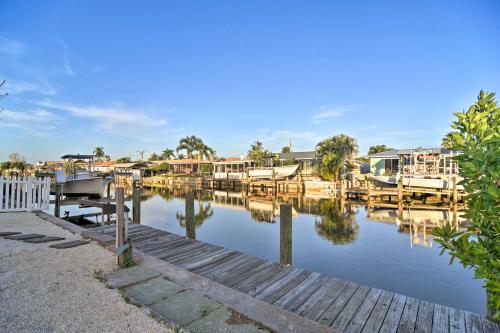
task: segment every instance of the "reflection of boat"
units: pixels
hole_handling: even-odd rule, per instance
[[[298,170],[298,165],[293,165],[289,166],[262,168],[249,169],[249,177],[253,178],[268,179],[272,179],[274,174],[275,179],[286,178],[293,175]]]
[[[402,213],[402,221],[398,216],[398,211],[394,209],[375,209],[370,212],[368,219],[370,220],[383,222],[396,223],[398,225],[411,222],[416,223],[427,223],[429,227],[433,227],[440,226],[453,221],[453,213],[446,210],[427,210],[405,209]],[[457,222],[462,223],[467,220],[459,215],[457,217]]]
[[[279,216],[280,212],[280,205],[269,201],[250,199],[248,202],[248,207],[250,210],[263,211],[272,212],[274,216]],[[299,214],[296,209],[292,206],[292,216],[298,216]]]
[[[66,167],[68,174],[63,170],[57,170],[55,180],[57,183],[62,185],[62,194],[69,197],[74,196],[100,196],[104,191],[109,183],[113,179],[106,177],[96,176],[91,172],[94,155],[65,155],[61,157],[65,162]],[[87,163],[87,170],[78,170],[76,165],[78,164]],[[51,186],[51,193],[55,193],[55,182]]]
[[[427,188],[446,189],[450,190],[453,188],[453,184],[452,177],[445,175],[415,175],[403,175],[403,187]],[[400,178],[399,173],[395,175],[383,176],[372,176],[371,178],[376,181],[385,184],[393,186],[397,185]],[[463,190],[463,185],[457,185],[457,190]],[[461,180],[460,177],[457,177],[457,182]]]

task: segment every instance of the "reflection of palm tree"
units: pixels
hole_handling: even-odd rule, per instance
[[[315,227],[319,236],[330,241],[335,244],[345,244],[353,242],[357,238],[359,231],[359,227],[354,217],[356,214],[351,211],[350,207],[344,212],[340,201],[336,200],[322,200],[320,203],[320,211],[321,215],[320,218],[315,221]]]
[[[201,226],[204,222],[206,220],[213,216],[214,213],[210,203],[203,205],[203,201],[201,199],[201,192],[198,192],[198,210],[197,214],[195,214],[194,218],[195,226]],[[176,215],[176,219],[178,220],[181,227],[186,227],[186,219],[185,215],[177,211]]]

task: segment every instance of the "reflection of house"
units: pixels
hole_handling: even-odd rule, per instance
[[[42,171],[49,172],[53,172],[57,170],[62,170],[64,167],[64,161],[47,161],[43,162],[39,160],[36,164],[36,169]]]
[[[233,180],[240,180],[246,178],[246,172],[248,167],[253,167],[254,163],[253,161],[236,157],[232,158],[227,158],[223,161],[214,162],[214,179],[218,180],[222,179]]]
[[[201,174],[203,171],[201,166],[213,164],[212,162],[207,160],[191,159],[182,159],[180,160],[170,160],[166,162],[169,164],[169,172],[176,174]]]
[[[282,166],[288,162],[293,163],[298,163],[300,166],[302,175],[312,175],[315,169],[316,170],[319,163],[320,159],[316,154],[315,151],[309,151],[305,152],[299,152],[279,153],[279,160]]]
[[[438,148],[427,148],[405,149],[394,149],[384,152],[369,155],[370,163],[370,173],[377,176],[384,176],[393,175],[401,171],[405,173],[428,174],[454,174],[458,173],[456,162],[452,161],[453,156],[455,156],[459,153],[440,147]]]

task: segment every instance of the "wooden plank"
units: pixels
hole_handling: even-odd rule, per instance
[[[380,296],[381,296],[382,290],[377,289],[373,288],[369,292],[364,299],[354,315],[348,324],[345,330],[347,332],[351,332],[356,333],[361,332],[364,326],[376,304]],[[339,317],[343,314],[341,313]]]
[[[353,318],[355,314],[364,300],[371,292],[371,288],[366,286],[360,286],[355,293],[350,299],[344,308],[343,308],[330,326],[334,329],[337,329],[343,331],[346,329],[349,323]],[[371,296],[376,299],[372,304],[373,307],[376,301],[380,294],[378,289]]]
[[[294,276],[304,270],[292,267],[287,267],[289,268],[281,269],[279,273],[274,274],[264,281],[260,281],[259,283],[254,285],[254,287],[250,289],[247,293],[253,296],[260,293],[261,292],[278,281],[282,279],[292,273],[293,273],[293,277]]]
[[[264,301],[272,304],[273,303],[287,293],[296,286],[305,280],[312,273],[305,271],[298,274],[298,275],[287,282],[283,282],[288,279],[288,277],[281,280],[283,281],[282,286],[277,286],[282,282],[277,282],[272,286],[269,287],[260,294],[255,296]]]
[[[181,265],[179,265],[188,270],[191,270],[203,267],[212,263],[214,263],[228,258],[237,254],[237,252],[232,250],[223,250],[223,251],[215,255],[210,256],[210,257],[199,260]]]
[[[424,301],[420,301],[415,328],[415,332],[431,332],[432,328],[433,315],[434,309],[434,304]]]
[[[158,245],[165,244],[171,241],[183,238],[183,237],[175,235],[163,235],[154,240],[148,240],[134,241],[134,246],[138,248],[144,248],[146,249],[150,247]]]
[[[312,320],[317,321],[319,320],[321,316],[331,305],[344,289],[348,286],[348,282],[346,281],[331,278],[326,285],[321,287],[302,305],[298,308],[296,312],[300,315]]]
[[[287,310],[292,312],[296,312],[298,308],[304,304],[320,287],[327,283],[331,278],[322,274],[319,279],[315,280],[312,284],[299,294],[290,301],[283,305],[283,308]]]
[[[217,274],[212,276],[212,279],[215,281],[225,285],[228,283],[239,279],[242,273],[260,265],[264,262],[262,259],[254,257],[250,257],[249,260],[239,265],[230,268],[222,272],[217,271]]]
[[[264,268],[260,270],[256,271],[252,275],[233,285],[232,288],[240,291],[246,293],[249,291],[262,281],[266,280],[270,278],[281,271],[278,264],[273,263],[273,265]]]
[[[203,250],[211,246],[200,242],[198,243],[192,242],[182,246],[172,248],[167,251],[164,251],[163,255],[158,255],[158,257],[167,261],[173,260],[193,255],[199,251]]]
[[[398,327],[397,332],[400,333],[412,333],[414,330],[417,317],[419,304],[419,300],[408,296],[405,305]]]
[[[432,332],[436,333],[447,332],[449,331],[449,313],[448,308],[442,305],[435,304],[434,308],[432,326]]]
[[[465,314],[463,310],[456,309],[454,308],[450,308],[450,333],[465,333],[466,331]]]
[[[382,292],[373,310],[367,320],[362,330],[362,332],[366,333],[370,333],[379,332],[381,326],[387,313],[391,303],[394,296],[394,293],[387,291],[382,291]]]
[[[161,254],[162,253],[168,249],[187,245],[191,243],[192,242],[183,238],[181,239],[175,240],[170,242],[166,244],[157,245],[150,248],[143,249],[143,253],[144,252],[148,254],[153,255],[157,253]]]
[[[406,300],[406,296],[401,295],[399,294],[395,294],[390,305],[384,320],[380,329],[380,332],[387,332],[389,333],[397,331],[398,326],[405,304]]]
[[[350,281],[348,284],[342,291],[338,296],[323,313],[317,321],[326,326],[330,326],[334,321],[339,314],[355,293],[359,287],[359,285]]]
[[[251,257],[247,255],[240,253],[238,253],[238,254],[234,256],[229,260],[216,266],[207,267],[200,270],[196,273],[202,275],[208,278],[210,278],[220,273],[221,274],[226,271],[243,263],[250,259]]]
[[[287,307],[285,306],[299,299],[303,299],[297,306],[293,306],[296,308],[302,304],[308,298],[307,295],[311,295],[321,284],[327,281],[327,277],[317,272],[314,272],[303,281],[292,289],[286,294],[285,294],[273,304],[285,308]]]
[[[270,267],[274,266],[277,268],[278,265],[269,261],[265,261],[264,263],[253,268],[241,274],[239,278],[232,281],[226,281],[226,286],[236,289],[235,286],[239,285],[245,281],[250,277],[259,272]]]
[[[194,255],[185,257],[170,261],[170,263],[180,266],[199,260],[201,260],[222,252],[226,250],[225,249],[217,247],[211,247],[207,248],[203,251]]]
[[[500,331],[500,330],[499,326],[495,323],[487,319],[486,317],[482,316],[481,319],[483,330],[484,333],[499,333]]]
[[[482,328],[481,317],[477,314],[466,311],[464,311],[465,315],[466,329],[468,333],[478,333],[482,332]]]
[[[193,272],[194,273],[196,273],[204,269],[209,268],[210,268],[223,264],[234,257],[239,255],[240,253],[236,251],[235,250],[232,254],[222,258],[216,258],[216,259],[206,263],[199,267],[196,267],[189,270]],[[210,257],[205,258],[209,260]]]

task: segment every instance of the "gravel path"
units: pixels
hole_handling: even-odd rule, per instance
[[[95,277],[116,269],[114,257],[111,253],[94,243],[74,248],[59,250],[48,248],[51,243],[39,244],[32,244],[0,238],[0,332],[173,332],[152,318],[144,311],[126,302],[116,290],[108,288]],[[18,231],[24,233],[37,233],[49,236],[60,236],[72,241],[80,238],[32,214],[26,213],[0,213],[0,231]]]

